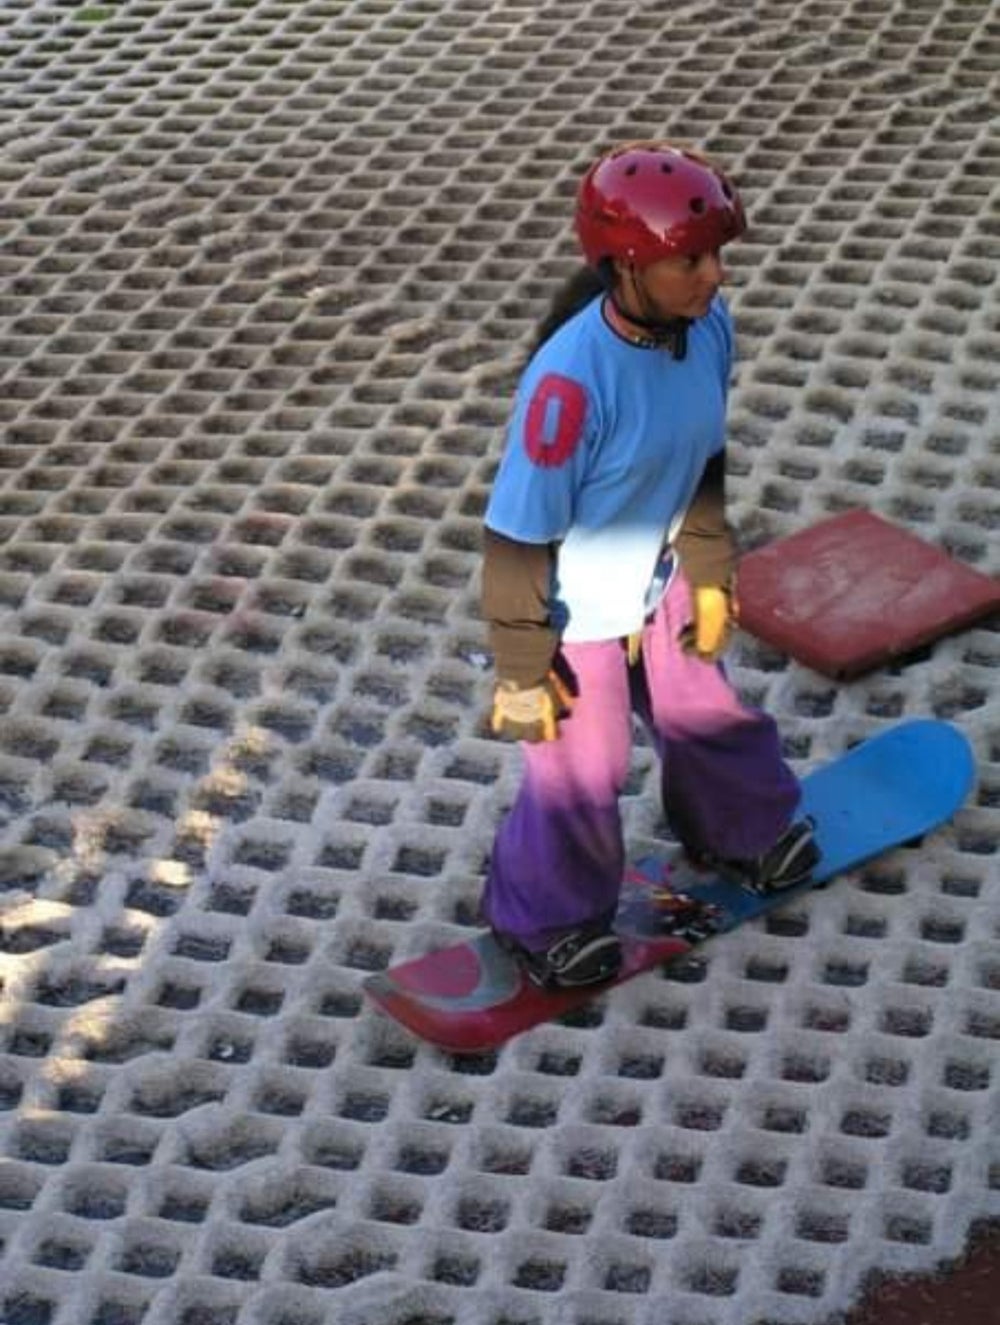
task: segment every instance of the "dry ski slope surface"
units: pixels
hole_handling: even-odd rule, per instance
[[[14,1325],[818,1325],[848,1308],[869,1271],[924,1269],[960,1251],[973,1221],[1000,1212],[997,838],[1000,825],[1000,641],[986,626],[948,641],[910,665],[841,688],[745,639],[734,658],[739,686],[779,716],[790,756],[802,771],[902,716],[941,714],[970,735],[982,765],[978,794],[950,828],[715,946],[681,971],[635,982],[569,1025],[550,1025],[482,1058],[457,1060],[417,1045],[361,1002],[364,974],[466,931],[493,825],[516,784],[517,752],[483,738],[489,672],[476,609],[479,525],[515,374],[536,317],[575,257],[567,220],[576,177],[600,146],[663,134],[713,149],[740,178],[754,231],[732,254],[742,361],[732,403],[733,514],[748,544],[864,504],[993,573],[999,562],[997,80],[1000,20],[989,0],[774,0],[661,5],[604,0],[5,0],[0,36],[1,339],[0,348],[0,814],[3,1002],[0,1006],[0,1317]],[[651,756],[640,748],[624,812],[638,851],[658,830]]]

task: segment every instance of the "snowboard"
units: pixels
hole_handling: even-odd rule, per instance
[[[968,740],[957,728],[943,721],[916,718],[885,730],[803,777],[800,812],[813,818],[821,857],[810,882],[767,895],[695,868],[680,854],[646,857],[629,868],[624,879],[616,922],[623,946],[623,964],[614,979],[579,989],[541,989],[530,980],[514,957],[487,931],[365,978],[364,991],[383,1012],[425,1041],[457,1054],[483,1052],[534,1026],[569,1013],[637,975],[688,954],[698,944],[782,906],[794,897],[896,847],[913,843],[948,820],[963,803],[973,786],[975,766]]]

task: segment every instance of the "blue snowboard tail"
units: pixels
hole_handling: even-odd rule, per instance
[[[938,826],[962,805],[973,786],[975,767],[969,743],[958,729],[946,723],[929,719],[908,721],[851,750],[845,756],[810,776],[804,784],[802,810],[816,819],[825,878],[849,866],[850,859],[865,858],[884,849],[883,843],[911,841]]]
[[[956,727],[936,719],[913,719],[889,729],[856,746],[846,754],[810,773],[803,781],[799,814],[813,817],[820,860],[807,884],[775,894],[757,895],[729,881],[700,877],[682,866],[675,874],[676,884],[703,901],[720,907],[726,917],[719,929],[728,930],[771,909],[796,893],[821,885],[891,848],[915,841],[947,821],[964,803],[975,782],[975,765],[969,742]],[[638,863],[639,870],[655,877],[661,862],[652,857]]]

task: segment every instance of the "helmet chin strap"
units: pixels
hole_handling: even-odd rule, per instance
[[[684,360],[687,350],[687,333],[692,320],[681,317],[666,319],[658,317],[636,267],[631,265],[628,269],[634,290],[642,311],[640,316],[623,308],[612,289],[610,296],[616,310],[623,319],[640,329],[644,334],[643,340],[651,346],[668,349],[675,360]]]

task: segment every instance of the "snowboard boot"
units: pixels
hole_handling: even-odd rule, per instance
[[[538,951],[527,949],[508,936],[496,934],[498,941],[518,959],[531,981],[542,988],[578,988],[601,983],[615,977],[622,963],[621,943],[617,935],[606,927],[582,926],[561,936],[546,949]]]
[[[815,821],[807,817],[792,824],[769,850],[756,857],[732,860],[728,859],[718,861],[719,871],[752,891],[762,895],[794,887],[807,881],[819,859],[820,853],[814,839]]]

